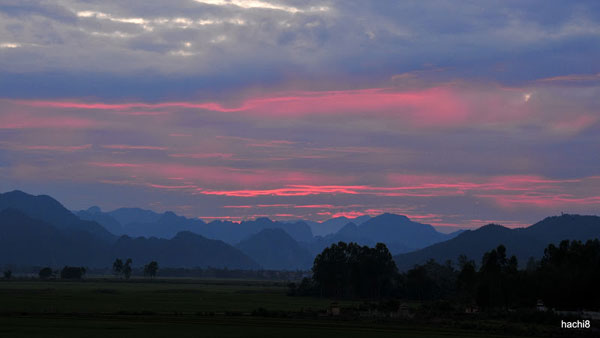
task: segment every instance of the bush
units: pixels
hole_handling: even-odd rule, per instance
[[[87,270],[83,267],[74,267],[66,266],[62,269],[61,274],[61,279],[80,279],[85,275],[86,271]]]
[[[49,279],[49,278],[53,277],[54,274],[52,269],[49,267],[45,267],[40,270],[38,274],[40,279]]]

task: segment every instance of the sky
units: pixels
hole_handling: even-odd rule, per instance
[[[492,222],[511,227],[525,226],[557,213],[599,214],[600,200],[600,1],[489,1],[219,0],[123,1],[59,0],[52,1],[0,0],[0,191],[20,190],[53,196],[71,209],[138,207],[202,218],[238,220],[255,218],[324,220],[333,217],[393,212],[442,229],[473,228]]]

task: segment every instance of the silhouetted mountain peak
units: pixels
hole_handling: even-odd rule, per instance
[[[479,228],[472,231],[478,231],[482,232],[489,231],[501,231],[510,230],[510,229],[504,226],[498,224],[492,223],[485,225]]]
[[[159,223],[174,222],[185,220],[187,220],[185,217],[177,215],[174,212],[170,211],[166,211],[166,212],[162,214],[158,220]]]
[[[0,207],[6,207],[13,206],[17,209],[29,207],[35,204],[35,208],[42,212],[52,208],[54,212],[60,212],[64,214],[71,214],[71,212],[65,208],[62,204],[53,198],[47,195],[31,195],[19,190],[15,190],[0,195],[1,202],[0,203]],[[39,210],[42,206],[44,210]]]
[[[527,228],[515,229],[519,231],[534,237],[542,239],[546,241],[550,241],[555,238],[558,238],[574,240],[582,240],[594,235],[600,233],[600,216],[584,215],[562,214],[564,215],[548,217],[541,221]]]
[[[306,249],[302,247],[284,230],[280,228],[266,228],[257,233],[250,236],[236,245],[236,247],[267,269],[290,269],[307,268],[311,265],[313,258],[311,254]]]
[[[371,220],[383,221],[388,222],[397,222],[401,223],[406,222],[410,222],[410,220],[407,216],[389,213],[384,213],[375,217],[371,218]]]
[[[180,231],[171,239],[176,240],[200,240],[198,239],[208,240],[207,238],[198,234],[194,233],[190,231]]]
[[[354,235],[358,234],[358,227],[355,223],[351,222],[349,222],[336,233],[343,236]]]
[[[10,208],[17,209],[33,219],[41,220],[50,224],[60,230],[83,231],[87,232],[104,240],[111,241],[115,239],[113,235],[97,223],[92,221],[83,221],[52,197],[45,195],[34,196],[17,190],[11,192],[0,194],[0,210]]]
[[[259,232],[248,237],[248,239],[253,238],[261,238],[269,240],[279,240],[283,239],[287,240],[294,241],[292,237],[286,232],[283,229],[279,228],[266,228],[268,229],[264,229]],[[241,243],[245,241],[245,240],[241,242]]]
[[[97,206],[93,206],[89,207],[86,211],[93,214],[100,213],[102,212],[101,208]]]

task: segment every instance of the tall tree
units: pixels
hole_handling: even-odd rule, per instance
[[[506,257],[506,249],[502,244],[496,248],[484,254],[481,267],[479,272],[480,276],[480,281],[477,292],[477,301],[480,306],[485,307],[499,307],[503,306],[507,308],[513,303],[516,292],[516,286],[514,285],[517,280],[518,264],[516,256]]]
[[[158,264],[155,260],[144,266],[144,275],[151,277],[149,278],[153,278],[156,276],[158,269]]]
[[[127,281],[130,277],[132,273],[132,266],[131,268],[132,263],[132,259],[130,258],[128,258],[125,263],[123,267],[122,272],[126,280],[127,278]]]
[[[120,258],[116,258],[113,264],[113,272],[116,276],[120,276],[123,272],[124,265],[122,260]]]
[[[45,267],[40,270],[38,274],[40,279],[47,279],[53,276],[54,272],[53,271],[50,267]]]
[[[378,298],[390,293],[397,270],[396,266],[388,249],[384,244],[379,243],[373,248],[352,243],[339,242],[323,250],[315,259],[312,270],[314,280],[322,296],[345,297],[361,297]]]

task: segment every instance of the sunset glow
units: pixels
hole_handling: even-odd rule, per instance
[[[599,17],[572,4],[562,4],[556,13],[536,14],[520,3],[498,4],[486,13],[465,5],[433,3],[404,4],[356,2],[354,10],[344,2],[214,1],[175,1],[158,11],[134,2],[109,4],[70,0],[56,5],[30,4],[26,13],[17,6],[0,6],[0,185],[3,191],[18,189],[56,196],[73,210],[98,205],[107,210],[123,206],[175,211],[188,217],[237,221],[257,217],[318,220],[393,212],[436,226],[476,227],[495,221],[513,228],[559,212],[596,213],[600,205],[600,64]],[[424,15],[436,25],[422,25],[413,18]]]

